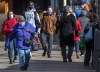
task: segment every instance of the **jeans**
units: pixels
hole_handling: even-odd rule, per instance
[[[9,59],[13,59],[13,58],[17,57],[18,53],[18,51],[16,47],[16,39],[13,39],[10,43],[10,45],[8,49],[8,55]]]
[[[42,46],[44,51],[47,51],[47,54],[50,55],[51,55],[52,46],[53,42],[53,34],[49,34],[51,35],[47,34],[41,33],[41,40]],[[47,46],[48,43],[48,48]]]
[[[28,65],[27,66],[29,65],[30,57],[30,49],[23,50],[19,48],[18,50],[19,54],[19,62],[20,66]],[[24,57],[25,57],[25,58],[24,59]]]
[[[76,53],[79,53],[80,49],[79,51],[79,43],[80,45],[79,41],[75,41],[75,49]]]

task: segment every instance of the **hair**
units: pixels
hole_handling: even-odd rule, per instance
[[[48,8],[52,8],[52,6],[48,6]]]
[[[11,11],[14,15],[13,11],[9,10],[7,14],[8,19],[9,18],[9,14]]]
[[[72,7],[67,5],[67,6],[64,7],[65,11],[68,12],[72,13],[73,12]]]
[[[25,21],[25,20],[24,16],[20,15],[22,16],[19,16],[18,20],[19,18],[19,21]]]
[[[33,1],[29,1],[28,6],[34,6],[34,2]]]

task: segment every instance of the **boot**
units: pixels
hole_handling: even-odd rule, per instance
[[[11,58],[9,64],[13,64],[13,60]]]
[[[63,62],[66,63],[67,63],[67,59],[65,58],[63,58]]]
[[[24,65],[24,70],[27,70],[29,65]]]
[[[44,57],[46,55],[46,51],[44,51],[42,55]]]
[[[51,55],[49,54],[47,54],[48,58],[51,58]]]
[[[46,55],[47,47],[44,47],[44,51],[42,55],[44,57]]]
[[[71,57],[68,57],[68,61],[71,62],[72,62],[72,61]]]

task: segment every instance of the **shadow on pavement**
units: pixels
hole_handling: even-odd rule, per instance
[[[30,65],[27,72],[94,72],[96,71],[90,68],[86,69],[85,69],[83,65],[84,64],[80,62],[76,62],[68,63],[70,62],[66,63],[61,62],[63,61],[59,61],[45,60],[34,60],[30,62]],[[0,68],[0,72],[19,72],[19,65],[17,64],[18,65],[14,65],[7,67],[9,68],[1,69]]]

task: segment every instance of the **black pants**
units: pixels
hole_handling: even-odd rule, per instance
[[[85,66],[89,66],[89,64],[90,60],[93,55],[94,45],[92,40],[91,42],[87,43],[86,44],[86,51],[85,55],[84,64]],[[91,54],[92,54],[92,55],[91,56]],[[92,60],[93,60],[93,59],[92,58]]]
[[[68,59],[66,58],[71,59],[72,53],[73,53],[74,43],[74,34],[72,34],[74,33],[70,34],[66,36],[61,35],[60,38],[61,53],[63,58],[63,60],[64,60]],[[68,54],[66,54],[66,46],[68,46]]]
[[[68,55],[66,52],[66,45],[65,47],[61,47],[61,52],[63,59],[63,60],[67,60],[67,58],[70,59],[71,58],[73,53],[73,48],[75,47],[71,46],[73,47],[68,47]]]

